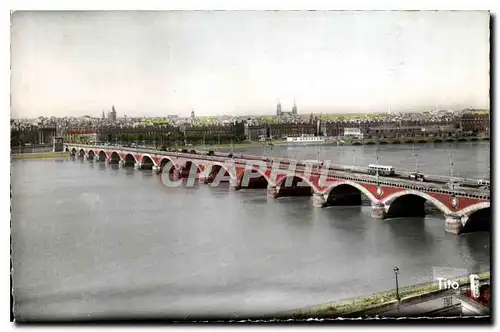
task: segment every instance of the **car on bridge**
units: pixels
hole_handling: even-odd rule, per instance
[[[478,186],[483,187],[488,187],[489,189],[490,185],[490,181],[488,180],[482,179],[478,181]]]
[[[411,180],[423,182],[426,180],[424,174],[415,172],[408,174],[408,178]]]

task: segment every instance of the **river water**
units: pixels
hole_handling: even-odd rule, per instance
[[[232,191],[223,185],[217,188],[201,185],[191,188],[166,188],[151,171],[129,169],[76,159],[16,161],[12,162],[12,243],[14,307],[16,320],[103,317],[147,317],[154,315],[175,318],[194,318],[203,316],[240,317],[280,311],[364,295],[394,288],[393,266],[400,267],[399,281],[401,286],[435,280],[436,270],[450,277],[474,271],[488,270],[490,262],[490,234],[485,231],[458,236],[444,232],[444,218],[440,215],[431,215],[424,218],[381,220],[371,219],[369,206],[313,208],[310,196],[268,200],[265,189]],[[462,176],[484,178],[489,168],[489,142],[431,145],[416,146],[421,169],[436,174],[449,174],[449,152],[453,151],[455,171]],[[405,145],[373,147],[321,147],[320,156],[350,164],[356,149],[356,165],[371,163],[376,153],[387,164],[406,169],[414,168],[413,147]],[[316,147],[275,147],[271,149],[247,149],[247,152],[313,159],[318,154]]]

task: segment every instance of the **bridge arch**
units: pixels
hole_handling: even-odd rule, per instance
[[[95,154],[94,149],[93,151],[92,149],[88,151],[88,154],[89,158],[94,158],[95,156]]]
[[[163,176],[167,176],[170,180],[175,180],[177,175],[176,170],[179,170],[179,168],[172,158],[163,155],[158,164],[159,168],[159,172],[161,175],[162,180]]]
[[[362,194],[366,196],[372,204],[378,202],[378,200],[368,189],[356,182],[348,180],[333,184],[323,192],[326,198],[326,205],[348,205],[362,205]]]
[[[255,167],[251,169],[245,169],[244,171],[237,175],[237,183],[240,188],[255,189],[265,189],[270,185],[271,181],[259,167]],[[256,178],[255,174],[259,175]]]
[[[149,154],[144,154],[142,155],[141,164],[144,164],[145,160],[148,164],[152,164],[153,166],[157,166],[157,165],[153,157]]]
[[[127,153],[124,158],[123,161],[125,166],[134,166],[137,161],[137,160],[133,154],[129,153]]]
[[[182,164],[178,165],[176,165],[176,168],[182,173],[180,173],[182,178],[197,179],[199,178],[199,175],[202,171],[198,163],[192,160],[185,160]]]
[[[103,150],[99,150],[97,156],[98,156],[98,160],[101,161],[105,161],[107,159],[107,155],[105,151]]]
[[[168,157],[165,156],[161,158],[160,163],[159,161],[160,170],[163,170],[165,166],[170,163],[172,166],[170,170],[168,171],[172,170],[172,171],[178,167],[172,159]]]
[[[384,205],[389,205],[386,215],[387,218],[396,217],[425,217],[425,207],[424,205],[426,201],[430,202],[445,214],[451,214],[452,212],[445,204],[428,194],[427,193],[415,190],[403,190],[394,194],[393,194],[383,200]]]
[[[112,151],[109,159],[110,163],[114,164],[116,163],[120,163],[118,162],[122,159],[121,158],[118,152],[116,151]]]
[[[226,164],[218,162],[214,162],[206,168],[210,168],[209,169],[206,181],[209,183],[213,183],[216,185],[220,182],[229,182],[232,180],[236,180],[237,178],[230,166]]]
[[[315,186],[309,179],[301,175],[293,174],[295,175],[288,175],[276,182],[276,197],[302,196],[312,196],[315,191],[316,191]]]
[[[146,154],[141,156],[141,168],[144,169],[153,169],[154,166],[156,166],[156,164],[154,160],[150,155]]]
[[[483,209],[490,208],[490,202],[479,202],[481,203],[474,204],[467,207],[459,211],[458,210],[458,214],[465,216],[467,216],[467,217],[478,211]]]
[[[459,212],[462,216],[462,228],[461,232],[465,233],[479,231],[491,231],[491,211],[490,202],[481,202],[468,207],[464,209]]]

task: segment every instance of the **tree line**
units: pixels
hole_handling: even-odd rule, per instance
[[[181,145],[185,142],[189,144],[225,144],[233,142],[236,143],[244,141],[245,137],[234,135],[185,135],[181,133],[159,134],[146,134],[138,133],[136,134],[123,134],[116,136],[116,140],[124,144],[141,142],[154,143],[158,145]]]

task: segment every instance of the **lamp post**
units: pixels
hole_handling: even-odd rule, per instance
[[[353,147],[352,153],[353,151],[353,166],[356,166],[356,151]]]
[[[451,152],[450,150],[450,184],[451,190],[454,190],[454,182],[453,178],[454,172],[453,153],[452,150]]]
[[[399,291],[398,278],[399,268],[395,266],[393,269],[395,275],[396,289],[396,297],[399,307],[400,302]]]
[[[232,137],[230,141],[231,147],[231,159],[235,160],[234,159],[234,148],[233,141]]]
[[[376,170],[376,175],[378,185],[379,183],[379,158],[377,154],[376,159],[377,163],[375,164],[377,165]]]
[[[415,159],[415,164],[416,170],[415,170],[418,175],[418,156],[416,152],[415,151],[415,146],[413,143],[413,152]]]

